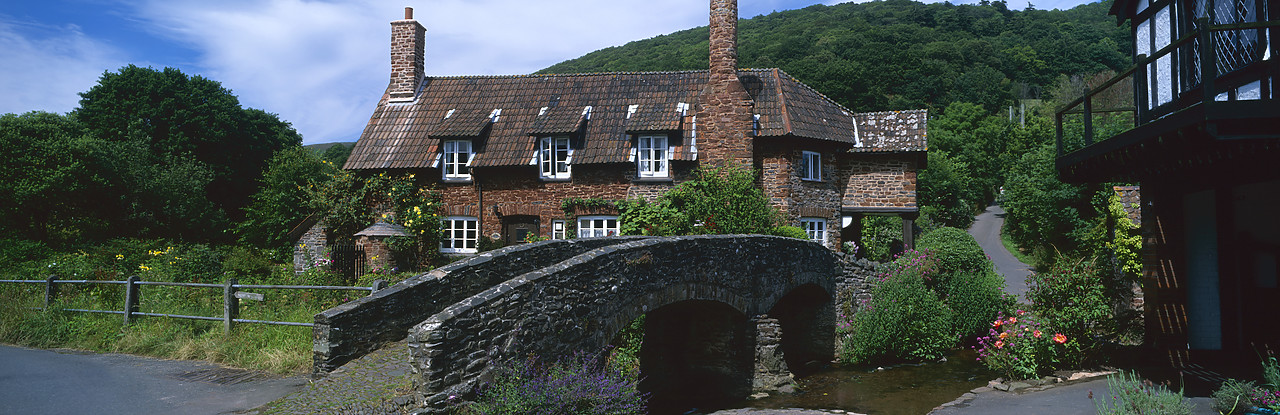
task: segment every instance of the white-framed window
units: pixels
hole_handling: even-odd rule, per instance
[[[550,136],[541,138],[539,147],[538,158],[538,163],[540,167],[540,174],[542,178],[551,179],[566,179],[570,178],[570,166],[572,151],[570,147],[570,141],[568,136]]]
[[[822,177],[821,170],[822,170],[821,157],[820,153],[808,151],[803,151],[800,166],[800,175],[803,180],[814,181],[821,181]]]
[[[551,223],[551,239],[557,240],[562,239],[566,239],[566,220],[553,220]]]
[[[584,216],[578,218],[578,237],[581,238],[612,236],[618,235],[619,231],[618,221],[616,216]]]
[[[448,253],[476,253],[479,234],[478,220],[474,217],[458,216],[451,216],[442,220],[442,229],[441,252]]]
[[[637,138],[637,173],[639,177],[668,177],[669,173],[669,164],[668,137],[664,135],[642,135]]]
[[[824,246],[828,246],[826,231],[827,220],[824,218],[801,218],[800,221],[801,228],[805,230],[809,238],[810,239],[820,243]]]
[[[444,166],[442,170],[444,180],[471,180],[471,175],[469,166],[473,156],[472,143],[468,140],[450,140],[444,142],[443,148]]]

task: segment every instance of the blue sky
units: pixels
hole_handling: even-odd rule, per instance
[[[525,74],[594,50],[707,24],[707,0],[657,0],[635,1],[580,0],[9,0],[0,5],[0,114],[38,110],[64,113],[77,107],[80,93],[92,87],[104,71],[114,71],[128,64],[158,68],[171,67],[219,81],[240,98],[242,105],[277,113],[301,132],[306,143],[356,140],[389,80],[389,22],[403,17],[403,7],[414,7],[416,17],[427,29],[427,72],[431,75]],[[819,4],[835,4],[839,0],[739,0],[742,18]],[[1070,8],[1085,0],[1054,0],[1033,3],[1039,9]],[[1026,6],[1011,0],[1009,8],[1021,9]]]

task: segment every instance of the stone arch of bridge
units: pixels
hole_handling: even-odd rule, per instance
[[[423,404],[430,407],[448,406],[448,397],[464,397],[486,378],[491,363],[516,356],[567,356],[579,351],[602,350],[622,327],[642,314],[676,304],[676,310],[694,304],[736,315],[732,330],[735,334],[733,350],[752,350],[756,361],[784,362],[782,354],[787,349],[804,350],[796,353],[815,359],[811,351],[824,350],[828,361],[834,345],[834,317],[820,321],[795,323],[822,313],[823,306],[830,310],[835,277],[841,271],[834,254],[816,243],[790,238],[739,235],[630,239],[573,257],[556,265],[520,275],[444,309],[410,330],[410,355],[421,379],[416,382]],[[740,399],[753,389],[775,387],[791,378],[784,363],[770,367],[738,372],[750,388],[734,388]],[[778,312],[798,334],[791,343],[822,342],[798,347],[783,346],[781,339],[791,337],[777,319],[768,314]],[[828,335],[815,335],[807,332],[832,332]]]

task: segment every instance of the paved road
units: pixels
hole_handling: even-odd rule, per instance
[[[1089,394],[1098,399],[1104,399],[1108,392],[1107,378],[1102,378],[1079,383],[1059,385],[1046,390],[1020,393],[1003,392],[985,388],[983,392],[977,393],[975,398],[960,404],[934,410],[928,415],[1094,415],[1098,413]],[[1212,410],[1212,402],[1210,398],[1199,397],[1187,399],[1191,405],[1193,415],[1217,415],[1216,411]]]
[[[39,350],[0,345],[0,414],[222,414],[248,411],[301,389],[307,382],[306,378],[281,378],[254,372],[227,369],[204,362],[163,360],[117,354],[98,354],[59,350]]]
[[[1005,291],[1016,296],[1021,300],[1025,300],[1025,294],[1027,290],[1027,278],[1031,273],[1030,266],[1019,261],[1005,249],[1000,239],[1000,231],[1004,221],[1005,212],[999,205],[990,205],[983,213],[976,217],[975,221],[968,231],[992,260],[998,273],[1005,277],[1006,285]]]

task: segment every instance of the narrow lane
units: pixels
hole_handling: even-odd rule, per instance
[[[302,388],[308,382],[304,377],[282,378],[223,368],[206,362],[164,360],[117,354],[103,354],[31,349],[0,345],[0,410],[0,414],[210,414],[239,413],[251,410]],[[230,379],[192,375],[236,371],[236,377]],[[256,379],[242,382],[247,374]]]
[[[1004,221],[1005,212],[999,205],[991,205],[981,214],[977,216],[975,221],[968,231],[973,236],[984,251],[991,259],[995,265],[995,270],[1005,278],[1006,286],[1005,291],[1018,297],[1019,300],[1025,300],[1025,294],[1027,290],[1027,279],[1031,273],[1031,266],[1018,261],[1001,243],[1000,234]]]

